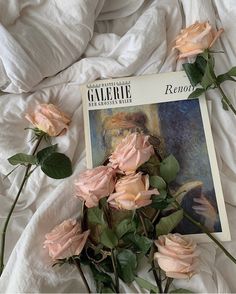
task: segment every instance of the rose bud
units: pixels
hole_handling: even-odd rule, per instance
[[[142,134],[136,132],[129,135],[124,138],[118,145],[110,157],[111,164],[114,168],[118,168],[123,171],[127,174],[135,172],[139,166],[148,161],[150,157],[154,154],[154,150],[152,145],[148,142],[149,136]]]
[[[90,232],[89,230],[82,232],[80,223],[75,220],[68,219],[64,221],[59,225],[54,228],[50,233],[46,234],[44,244],[44,248],[47,248],[50,256],[53,260],[66,258],[70,257],[74,255],[79,255],[83,249],[88,237]]]
[[[211,48],[215,42],[217,40],[224,30],[222,28],[218,31],[214,30],[208,21],[200,23],[198,22],[182,30],[175,40],[175,45],[172,49],[178,49],[180,52],[179,59],[187,57],[194,56],[200,53],[203,53],[205,49]]]
[[[31,113],[25,114],[25,118],[33,124],[36,128],[52,137],[63,135],[68,128],[68,126],[70,122],[70,118],[64,113],[58,109],[55,105],[51,104],[40,104],[42,105],[37,105],[36,110]]]
[[[98,206],[99,200],[113,192],[115,184],[115,172],[112,167],[106,166],[99,166],[95,168],[87,170],[79,175],[78,179],[75,182],[76,197],[80,199],[85,201],[85,205],[89,208],[93,207]]]
[[[169,234],[167,235],[163,235],[159,237],[155,244],[158,248],[158,252],[154,253],[154,259],[158,264],[162,270],[166,272],[166,276],[171,278],[180,279],[191,278],[196,272],[198,262],[197,258],[199,254],[196,243],[190,238],[184,237],[179,234]]]
[[[143,176],[141,172],[140,173],[127,175],[118,180],[115,186],[115,193],[111,194],[108,199],[109,204],[113,207],[117,209],[130,210],[134,210],[148,205],[152,203],[151,195],[155,194],[159,194],[157,189],[148,190],[149,188],[149,176],[147,175]]]

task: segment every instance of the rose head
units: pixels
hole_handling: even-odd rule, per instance
[[[113,167],[119,169],[127,174],[135,172],[137,168],[147,161],[148,161],[150,157],[154,154],[154,150],[152,145],[148,142],[149,136],[135,132],[127,136],[119,143],[114,151],[110,157],[110,161]]]
[[[194,56],[200,53],[203,53],[204,50],[212,47],[212,46],[222,33],[225,30],[221,29],[218,31],[214,30],[208,21],[200,23],[198,22],[182,30],[181,31],[181,32],[177,37],[175,41],[175,46],[172,48],[178,49],[180,52],[179,59],[187,57]]]
[[[151,195],[155,194],[159,194],[158,189],[149,190],[149,176],[147,175],[143,176],[141,172],[136,174],[132,174],[125,176],[118,180],[115,186],[115,193],[111,194],[108,199],[109,204],[113,207],[117,209],[130,210],[134,210],[148,205],[152,203]]]
[[[78,179],[75,182],[76,196],[80,199],[85,201],[85,205],[89,208],[93,207],[98,206],[99,200],[104,197],[108,196],[109,194],[113,192],[115,184],[115,172],[112,167],[106,166],[99,166],[93,169],[87,170],[79,175]]]
[[[81,252],[86,242],[89,235],[90,231],[88,230],[84,232],[81,231],[81,225],[75,220],[68,219],[64,221],[59,225],[54,228],[50,233],[46,234],[44,244],[44,248],[47,248],[50,256],[53,260],[66,258],[70,257],[74,255],[79,255]]]
[[[31,113],[25,114],[25,118],[32,123],[35,127],[51,136],[52,137],[53,137],[65,134],[64,133],[68,128],[70,121],[69,117],[64,113],[60,111],[57,107],[52,104],[40,104],[42,105],[37,105],[36,110]]]
[[[191,278],[195,274],[198,261],[197,258],[199,254],[196,248],[197,246],[195,242],[191,238],[184,237],[179,234],[170,234],[164,235],[159,237],[155,244],[158,248],[158,252],[154,253],[154,259],[158,264],[162,270],[166,272],[166,276],[171,278],[180,279]]]

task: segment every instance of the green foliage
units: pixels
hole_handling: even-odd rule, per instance
[[[106,229],[102,229],[104,230],[102,231],[100,240],[103,245],[108,248],[112,249],[118,245],[118,239],[115,233],[109,228],[104,228]]]
[[[68,177],[72,175],[72,165],[70,159],[65,155],[61,153],[55,152],[45,158],[42,163],[41,166],[42,171],[48,176],[55,179],[60,179]]]
[[[190,293],[194,293],[194,292],[183,288],[180,288],[170,291],[170,293],[183,293],[181,294]]]
[[[232,77],[235,76],[236,76],[236,67],[232,67],[229,71],[225,73],[218,76],[217,77],[217,84],[219,85],[224,82],[228,80],[230,81],[234,81],[235,82],[236,80]]]
[[[143,172],[149,174],[150,176],[155,175],[159,173],[159,168],[160,162],[156,156],[154,155],[152,156],[151,156],[149,160],[141,166],[140,166],[138,170]]]
[[[96,283],[96,288],[98,293],[115,293],[115,290],[113,281],[111,277],[107,274],[101,271],[99,271],[91,262],[90,266],[94,279]]]
[[[57,151],[57,147],[58,145],[56,144],[54,145],[52,145],[41,150],[36,154],[37,159],[38,163],[38,164],[42,165],[45,159],[51,155],[53,153]]]
[[[199,83],[200,83],[202,78],[202,74],[198,67],[193,63],[186,63],[182,65],[187,75],[192,86],[194,87]]]
[[[137,251],[139,252],[143,252],[141,253],[146,254],[150,248],[152,244],[152,240],[144,236],[142,236],[138,234],[134,234],[130,233],[130,234],[125,235],[124,240],[129,242],[129,244],[132,243]]]
[[[156,236],[165,235],[171,232],[179,223],[183,218],[183,210],[181,209],[182,210],[177,210],[177,211],[165,217],[162,217],[159,222],[156,226]]]
[[[116,234],[119,239],[121,239],[125,234],[136,231],[137,227],[137,223],[134,220],[130,219],[125,219],[123,220],[117,225],[115,231],[116,229]]]
[[[88,208],[87,210],[87,214],[88,222],[92,224],[97,224],[104,225],[105,223],[102,209],[101,209],[98,207],[94,207],[92,208]]]
[[[37,163],[37,159],[36,156],[30,155],[23,153],[18,153],[12,156],[13,157],[8,158],[9,163],[12,165],[18,165],[18,164],[22,165],[26,165],[30,164],[33,165]]]
[[[137,258],[136,256],[131,250],[127,249],[122,249],[117,255],[117,259],[118,271],[119,277],[126,283],[132,283],[135,278],[136,271],[137,265]]]
[[[229,110],[228,104],[225,102],[224,98],[222,98],[221,101],[223,109],[227,111]]]
[[[152,203],[151,205],[152,207],[157,209],[162,210],[168,207],[174,200],[174,199],[169,198],[165,198],[161,197],[161,195],[157,196],[153,196],[152,199]],[[164,191],[165,193],[166,196],[166,191]]]
[[[162,177],[155,175],[157,176],[151,176],[149,179],[150,185],[153,187],[158,189],[159,190],[165,190],[166,188],[166,183]]]
[[[175,179],[180,169],[179,163],[178,162],[175,157],[171,154],[161,162],[160,167],[160,174],[163,179],[168,183],[169,183]]]
[[[206,91],[205,90],[204,88],[196,88],[188,97],[188,98],[193,99],[193,98],[197,98]]]
[[[159,289],[155,286],[149,282],[144,279],[139,277],[135,277],[135,280],[138,285],[142,288],[154,293],[159,293]]]

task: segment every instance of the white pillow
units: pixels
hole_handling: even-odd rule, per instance
[[[0,55],[0,59],[2,62],[2,71],[6,73],[0,76],[0,86],[2,91],[15,93],[28,92],[44,78],[54,75],[78,60],[84,51],[93,34],[94,22],[103,5],[105,0],[25,0],[21,1],[11,0],[0,0],[0,42],[1,46]],[[7,80],[9,81],[9,85],[7,86]]]

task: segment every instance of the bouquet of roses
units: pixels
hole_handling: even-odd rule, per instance
[[[136,132],[128,135],[119,143],[104,165],[84,171],[75,182],[76,197],[83,201],[83,209],[82,218],[77,220],[70,219],[65,221],[46,235],[44,246],[48,251],[54,263],[60,265],[67,263],[76,265],[89,293],[91,290],[83,273],[81,265],[89,267],[94,279],[97,292],[102,293],[114,292],[119,293],[119,279],[128,284],[136,281],[141,288],[157,293],[167,292],[173,279],[191,278],[196,272],[197,268],[199,251],[195,242],[189,238],[171,232],[185,216],[213,238],[206,228],[191,218],[181,207],[178,201],[178,195],[173,196],[169,185],[175,178],[179,170],[179,165],[173,154],[163,159],[151,143],[149,136]],[[144,257],[150,262],[150,269],[155,277],[156,285],[137,275],[138,265]],[[161,212],[165,210],[172,211],[166,216],[161,216]]]

